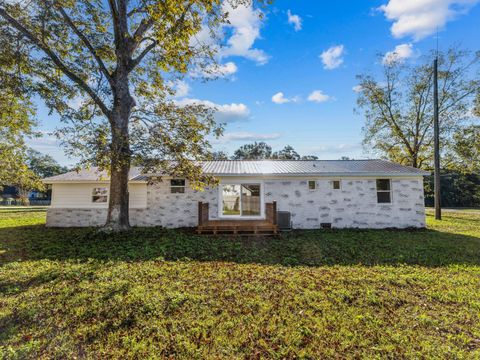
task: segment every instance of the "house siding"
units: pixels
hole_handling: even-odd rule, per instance
[[[333,190],[330,182],[335,179],[287,177],[283,178],[262,178],[264,202],[276,201],[278,210],[291,212],[293,228],[312,229],[319,228],[321,223],[331,223],[333,228],[388,228],[425,227],[425,219],[423,179],[420,175],[416,177],[395,178],[391,180],[392,190],[392,204],[377,204],[376,178],[334,178],[341,181],[341,189]],[[195,191],[187,186],[184,194],[171,194],[169,180],[157,184],[145,186],[142,191],[131,191],[131,203],[144,205],[130,210],[130,221],[132,226],[161,226],[171,228],[197,226],[198,202],[209,202],[210,219],[218,219],[218,188],[208,188],[203,191]],[[79,184],[53,184],[53,206],[47,211],[47,226],[66,227],[91,226],[99,226],[105,223],[107,211],[106,205],[100,208],[78,206],[75,199],[58,201],[55,196],[65,196],[56,187],[60,185],[64,193],[69,191],[63,187],[69,187],[73,193],[80,190],[73,189]],[[318,186],[315,190],[308,190],[308,180],[315,180]],[[222,178],[223,182],[243,180],[240,178]],[[247,177],[249,181],[254,179]]]
[[[79,209],[77,208],[88,209],[105,209],[108,207],[108,203],[92,203],[92,193],[94,188],[109,187],[109,183],[105,182],[93,182],[91,183],[68,183],[54,184],[52,187],[52,200],[51,204],[52,208]],[[145,208],[147,204],[147,183],[129,183],[129,189],[130,197],[129,202],[130,208]]]

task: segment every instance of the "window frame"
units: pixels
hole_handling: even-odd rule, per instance
[[[330,182],[331,190],[341,190],[342,188],[342,183],[341,179],[332,179]],[[337,182],[338,182],[339,185],[338,189],[335,188],[334,183]]]
[[[173,178],[171,179],[170,180],[170,194],[184,194],[186,191],[186,179],[182,178]],[[176,180],[180,180],[183,181],[183,185],[172,185],[172,182]],[[174,189],[183,189],[183,191],[171,191]]]
[[[264,184],[263,180],[224,180],[226,181],[221,181],[218,187],[218,218],[235,219],[242,219],[246,220],[253,219],[265,219],[265,211],[264,188]],[[255,215],[241,216],[241,202],[242,204],[241,195],[242,191],[240,190],[240,215],[223,215],[223,186],[228,185],[254,185],[252,184],[260,185],[260,215]]]
[[[376,178],[375,182],[376,186],[376,192],[377,204],[392,204],[393,202],[393,190],[392,185],[393,183],[391,178]],[[378,187],[378,181],[381,180],[388,180],[389,186],[389,190],[379,190]],[[389,202],[379,202],[378,194],[380,193],[389,193]]]
[[[317,181],[315,180],[307,180],[307,187],[309,191],[313,191],[317,190],[318,186],[317,185]],[[314,184],[314,188],[310,188],[310,183],[313,183]]]
[[[94,204],[104,204],[108,203],[109,199],[109,190],[108,186],[96,186],[92,188],[91,195],[91,203]],[[97,189],[104,189],[105,193],[105,195],[97,195],[95,194]],[[105,198],[105,200],[103,201],[94,201],[94,199],[95,197],[100,198]]]

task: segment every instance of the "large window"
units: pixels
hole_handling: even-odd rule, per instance
[[[221,186],[222,198],[222,216],[261,216],[261,207],[260,184],[225,184]]]
[[[391,187],[391,183],[390,179],[377,179],[376,181],[377,195],[377,202],[380,203],[391,203],[392,201]]]
[[[106,187],[97,187],[99,188],[94,188],[92,192],[92,202],[95,203],[106,203],[108,198],[108,188]]]

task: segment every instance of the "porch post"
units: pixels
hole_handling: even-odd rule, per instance
[[[273,201],[272,204],[272,209],[273,215],[272,213],[273,220],[272,218],[272,222],[275,226],[277,223],[277,205],[276,201]]]

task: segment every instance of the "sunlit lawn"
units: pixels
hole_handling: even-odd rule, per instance
[[[44,209],[0,209],[0,358],[180,358],[184,359],[281,358],[480,358],[480,212],[444,212],[444,220],[438,222],[428,216],[428,230],[408,231],[302,231],[286,233],[277,238],[241,238],[196,236],[189,232],[154,229],[135,229],[121,236],[99,234],[91,229],[46,229]]]

